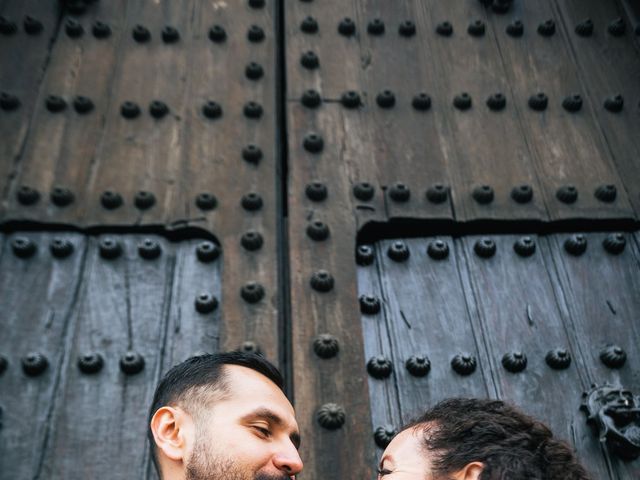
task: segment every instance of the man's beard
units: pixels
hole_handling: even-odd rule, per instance
[[[220,456],[207,451],[205,447],[205,443],[199,439],[194,446],[194,450],[186,465],[186,480],[290,480],[290,476],[283,474],[274,476],[258,472],[252,472],[238,464],[229,456]]]

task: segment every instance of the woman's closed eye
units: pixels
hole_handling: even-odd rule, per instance
[[[390,470],[386,469],[380,469],[380,467],[377,471],[379,480],[380,479],[386,475],[393,473]]]

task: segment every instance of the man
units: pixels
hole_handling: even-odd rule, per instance
[[[452,480],[490,480],[519,479],[542,480],[588,480],[589,476],[577,460],[570,446],[554,437],[551,431],[544,424],[500,401],[473,399],[449,399],[440,403],[403,429],[390,443],[383,454],[379,467],[378,480],[411,480],[415,479]]]
[[[154,462],[161,480],[292,480],[303,467],[298,451],[300,438],[293,408],[283,392],[283,380],[278,370],[261,356],[247,353],[232,352],[192,357],[171,369],[157,387],[149,415],[149,438]]]

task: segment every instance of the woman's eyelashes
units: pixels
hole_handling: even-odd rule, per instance
[[[378,479],[379,478],[385,477],[383,476],[393,473],[389,470],[385,469],[380,469],[380,467],[377,471],[378,475]]]

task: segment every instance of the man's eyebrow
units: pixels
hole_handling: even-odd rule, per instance
[[[285,421],[278,415],[267,407],[261,407],[243,416],[241,420],[248,421],[254,419],[261,419],[265,420],[274,425],[281,427],[286,427]],[[289,435],[289,437],[296,448],[299,449],[300,445],[300,435],[296,430]]]

